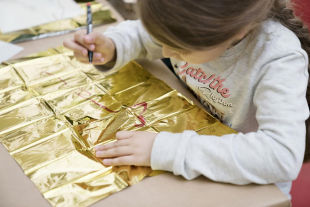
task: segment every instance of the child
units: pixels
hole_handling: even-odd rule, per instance
[[[207,110],[227,125],[238,131],[238,134],[230,134],[219,137],[215,136],[199,135],[193,131],[185,131],[181,133],[161,132],[157,134],[149,132],[135,132],[125,131],[116,133],[117,141],[96,148],[96,156],[102,158],[105,165],[137,165],[150,166],[155,170],[166,170],[190,179],[203,175],[215,181],[237,184],[257,183],[262,184],[275,183],[288,196],[292,182],[297,176],[304,159],[306,127],[305,122],[309,114],[306,93],[308,78],[308,55],[310,51],[308,31],[299,20],[295,19],[292,10],[286,7],[285,0],[216,0],[140,0],[139,5],[141,21],[126,21],[113,28],[109,28],[104,34],[94,33],[87,35],[83,32],[76,32],[74,39],[65,41],[64,45],[74,51],[76,57],[83,62],[88,62],[87,49],[94,51],[94,64],[110,66],[116,69],[134,59],[144,57],[151,59],[169,57],[176,74],[200,99]]]

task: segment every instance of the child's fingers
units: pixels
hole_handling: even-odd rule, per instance
[[[97,32],[93,32],[84,36],[84,42],[87,44],[101,44],[101,45],[105,43],[106,39],[106,37],[102,34]]]
[[[96,146],[94,147],[95,151],[99,151],[106,150],[113,148],[121,147],[122,146],[126,146],[130,144],[130,141],[128,140],[118,140],[120,141],[115,141],[102,145]]]
[[[64,46],[72,50],[76,53],[79,53],[80,55],[87,56],[87,49],[75,42],[74,40],[68,39],[69,40],[65,40],[63,43]]]
[[[137,132],[131,131],[120,131],[116,133],[116,139],[120,140],[122,139],[126,139],[131,137]]]
[[[115,157],[126,156],[132,154],[132,149],[130,147],[126,146],[122,146],[114,148],[113,148],[106,150],[100,151],[96,151],[96,157],[103,158],[108,158]]]
[[[88,57],[87,56],[83,56],[79,53],[74,52],[74,57],[75,55],[76,59],[80,60],[79,61],[84,63],[85,62],[89,62]]]
[[[115,45],[112,39],[109,38],[105,36],[101,33],[95,32],[92,33],[84,36],[84,42],[88,44],[91,49],[92,47],[93,51],[98,51],[102,53],[104,58],[106,59],[106,62],[108,62],[112,60],[115,57],[116,53]]]
[[[119,165],[131,165],[134,161],[134,160],[133,156],[124,156],[120,157],[107,159],[103,159],[103,161],[102,161],[104,165],[114,165],[112,166]]]
[[[88,44],[85,40],[86,33],[85,30],[81,30],[77,31],[74,35],[74,41],[81,45],[82,45],[88,49],[89,50],[93,51],[95,49],[95,45],[93,44]]]
[[[93,56],[93,62],[91,63],[96,64],[94,63],[104,64],[104,60],[106,60],[102,57],[101,53],[94,53]],[[85,56],[78,53],[74,53],[74,56],[81,62],[89,62],[88,56],[87,55]]]
[[[78,60],[81,62],[85,64],[99,65],[103,65],[106,63],[103,61],[95,61],[93,60],[91,64],[88,59],[86,60]]]
[[[79,53],[74,52],[74,56],[75,56],[78,61],[79,59],[79,61],[84,63],[84,62],[88,61],[88,60],[87,56],[83,56]]]
[[[84,38],[86,34],[86,31],[84,30],[80,30],[74,33],[74,41],[78,42],[78,43],[83,45],[85,44],[84,42]]]
[[[101,53],[95,53],[97,52],[93,53],[93,57],[95,61],[98,60],[96,61],[101,61],[102,55]]]

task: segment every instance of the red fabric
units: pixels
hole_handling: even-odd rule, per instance
[[[296,14],[298,16],[310,27],[310,1],[308,0],[293,0]]]
[[[310,207],[310,162],[308,162],[303,165],[300,173],[298,177],[293,183],[291,192],[292,198],[292,207]]]
[[[293,183],[292,190],[291,189],[292,201],[292,207],[310,207],[310,162],[304,164],[298,177]],[[295,14],[301,18],[304,22],[310,29],[310,0],[293,0],[294,4],[295,12]]]

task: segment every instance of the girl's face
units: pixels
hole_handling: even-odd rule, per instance
[[[249,25],[244,28],[237,34],[231,38],[224,42],[215,46],[212,46],[202,50],[183,50],[172,48],[164,44],[160,43],[158,43],[162,45],[162,53],[164,57],[170,58],[174,58],[180,60],[185,61],[192,64],[202,64],[216,59],[220,56],[229,48],[234,45],[234,43],[238,42],[244,38],[256,25],[252,24],[254,25]]]
[[[185,61],[192,64],[201,64],[214,60],[220,56],[231,46],[232,42],[231,41],[227,41],[223,43],[215,46],[210,47],[206,49],[194,51],[195,50],[190,50],[186,51],[172,48],[166,45],[162,44],[162,53],[164,57],[170,58],[174,58],[180,60]]]

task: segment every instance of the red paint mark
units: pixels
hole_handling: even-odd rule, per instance
[[[119,110],[115,111],[115,110],[110,109],[107,107],[101,104],[95,100],[91,98],[92,94],[90,92],[83,89],[81,89],[80,92],[75,92],[78,96],[82,98],[89,99],[90,98],[90,99],[90,101],[98,106],[103,109],[111,113],[117,113],[121,111]],[[143,102],[136,104],[128,108],[137,108],[141,106],[143,106],[143,110],[140,115],[137,116],[137,117],[141,123],[139,124],[135,124],[135,127],[142,127],[146,125],[146,122],[144,117],[142,114],[147,110],[147,106],[148,107],[146,102]],[[57,78],[66,85],[68,85],[66,81],[60,77]],[[84,91],[87,95],[88,96],[83,96],[82,94]],[[48,75],[54,75],[48,72],[43,72],[46,73]]]
[[[141,127],[145,126],[146,122],[144,116],[142,115],[147,109],[147,104],[146,102],[143,102],[136,104],[130,108],[136,108],[140,106],[143,106],[144,107],[143,110],[140,115],[137,116],[139,117],[137,117],[141,123],[142,124],[136,124],[135,127]]]
[[[136,104],[130,108],[136,108],[140,106],[143,106],[144,108],[142,113],[141,114],[145,112],[147,109],[147,103],[146,102],[143,102]]]
[[[57,78],[66,85],[68,85],[66,81],[60,77]],[[43,72],[46,73],[48,75],[52,75],[54,74],[47,72]]]
[[[142,127],[146,125],[146,122],[144,116],[142,115],[147,109],[147,104],[146,102],[143,102],[136,104],[135,105],[128,108],[136,108],[142,106],[143,106],[143,110],[140,115],[137,116],[137,117],[141,123],[139,124],[135,124],[135,127]],[[101,104],[93,99],[90,99],[91,103],[92,102],[101,108],[111,113],[118,113],[120,110],[117,111],[110,109],[107,107]],[[84,91],[85,92],[90,96],[86,97],[81,96],[81,92],[84,92],[82,91],[79,93],[77,93],[77,95],[83,98],[90,98],[92,94],[90,92],[86,91]]]
[[[108,108],[108,107],[105,106],[101,104],[95,100],[94,99],[90,99],[91,103],[92,102],[101,108],[109,112],[113,113],[117,113],[121,110],[115,111],[113,110]],[[77,95],[83,98],[88,99],[93,95],[88,91],[81,89],[82,90],[78,93],[76,92]],[[83,92],[87,93],[88,97],[82,96],[82,92]]]
[[[146,125],[146,123],[145,119],[143,115],[140,115],[136,118],[138,118],[141,123],[142,124],[136,124],[133,126],[138,127],[142,127]]]

